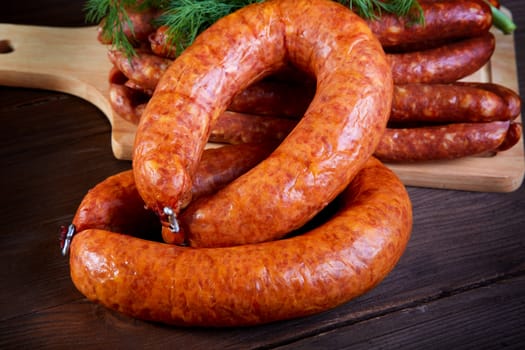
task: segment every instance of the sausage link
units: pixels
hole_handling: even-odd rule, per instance
[[[152,52],[156,55],[165,58],[171,59],[175,59],[177,53],[176,46],[169,40],[167,32],[168,32],[168,26],[164,25],[157,28],[154,32],[149,35],[148,40],[150,44]]]
[[[136,189],[132,171],[128,170],[109,177],[88,191],[82,200],[73,219],[77,232],[83,231],[87,229],[97,229],[123,233],[133,236],[144,237],[152,237],[154,232],[160,232],[160,223],[157,216],[152,212],[146,209],[143,201]]]
[[[137,125],[145,109],[145,104],[150,97],[139,90],[130,88],[124,85],[114,84],[110,84],[109,91],[109,101],[113,111],[125,120]]]
[[[460,123],[441,126],[393,129],[387,129],[374,153],[376,157],[386,162],[406,162],[436,160],[446,160],[481,154],[487,152],[496,151],[504,141],[510,124],[509,120],[484,123]]]
[[[394,123],[421,122],[443,123],[448,122],[482,122],[512,120],[519,115],[521,106],[520,97],[513,91],[497,84],[485,83],[456,82],[448,84],[423,84],[419,83],[394,85],[392,109],[389,121]]]
[[[378,19],[368,21],[368,25],[386,50],[393,47],[428,42],[459,39],[479,36],[487,32],[492,24],[492,13],[489,5],[483,1],[477,0],[453,1],[443,1],[421,2],[420,4],[424,17],[424,24],[413,23],[413,19],[383,12]]]
[[[433,49],[415,52],[392,54],[387,56],[391,64],[393,79],[396,84],[417,83],[449,83],[463,78],[477,71],[490,60],[495,48],[495,38],[492,33],[488,32],[483,35],[455,42]]]
[[[499,146],[496,151],[499,152],[505,151],[511,148],[518,143],[522,136],[522,124],[520,123],[511,123],[508,129],[504,140]]]
[[[462,86],[470,86],[485,90],[493,93],[497,95],[504,100],[506,104],[506,108],[505,119],[511,120],[516,118],[520,115],[521,111],[521,97],[514,91],[506,87],[499,84],[492,83],[470,82],[458,82],[455,84]]]
[[[342,191],[373,152],[386,125],[392,96],[391,72],[381,47],[364,21],[340,4],[325,0],[305,1],[280,0],[253,4],[221,19],[201,34],[192,45],[178,57],[163,76],[146,108],[137,129],[133,158],[133,168],[139,192],[149,207],[166,220],[162,209],[169,206],[176,214],[191,202],[191,185],[197,164],[210,132],[210,126],[227,107],[234,95],[255,81],[283,66],[289,59],[302,70],[317,77],[317,92],[305,115],[297,126],[268,158],[210,198],[208,209],[200,208],[186,228],[210,229],[209,235],[217,228],[239,238],[261,240],[274,238],[302,225],[323,208]],[[222,221],[206,224],[216,219]]]
[[[78,290],[91,300],[135,318],[186,326],[210,326],[217,327],[254,325],[315,314],[337,306],[367,291],[379,283],[392,269],[405,249],[412,228],[412,210],[409,197],[403,185],[395,174],[375,159],[370,159],[337,201],[338,211],[325,223],[304,234],[287,239],[263,243],[223,248],[209,248],[197,249],[168,245],[101,230],[89,229],[80,232],[73,237],[70,256],[71,277]]]
[[[109,177],[90,190],[83,199],[73,219],[73,223],[79,232],[89,228],[111,231],[136,236],[153,237],[157,240],[161,237],[155,237],[161,230],[161,226],[157,216],[151,211],[145,209],[145,205],[136,188],[132,170],[128,170]],[[214,193],[227,184],[250,169],[267,156],[275,147],[270,144],[241,144],[239,145],[226,145],[220,148],[210,149],[205,150],[199,163],[192,189],[193,198],[197,198]],[[162,238],[168,243],[183,243],[183,237],[172,233],[162,228]]]
[[[171,60],[148,53],[144,52],[139,52],[135,55],[131,57],[127,57],[122,51],[116,50],[108,50],[108,56],[110,60],[127,78],[143,88],[146,89],[154,90],[160,78],[172,62]]]
[[[212,126],[209,140],[213,142],[237,144],[244,143],[256,143],[278,141],[282,141],[297,124],[296,120],[274,117],[261,116],[225,111],[216,121]]]
[[[313,83],[305,80],[300,82],[279,81],[268,79],[252,84],[235,96],[227,109],[234,112],[262,115],[266,115],[286,117],[294,117],[303,116],[314,96],[316,87]]]
[[[155,18],[159,15],[159,10],[151,8],[141,11],[130,8],[127,8],[126,11],[133,28],[128,25],[128,20],[124,19],[120,19],[120,23],[122,24],[122,30],[130,42],[133,46],[137,46],[147,41],[148,37],[155,29],[153,22]],[[103,31],[106,24],[106,20],[104,19],[97,28],[97,40],[103,44],[113,44],[113,38],[106,35],[108,34]],[[111,31],[114,28],[110,28]]]

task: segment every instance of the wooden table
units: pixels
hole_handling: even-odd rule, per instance
[[[58,226],[69,223],[85,192],[107,176],[131,167],[130,162],[115,159],[111,152],[109,123],[96,107],[78,98],[62,93],[16,88],[0,87],[1,149],[1,186],[3,202],[0,216],[1,234],[0,348],[143,348],[148,347],[193,348],[400,348],[404,349],[447,348],[525,348],[525,185],[511,193],[483,193],[409,187],[414,209],[414,222],[412,238],[403,257],[392,273],[373,291],[340,307],[316,316],[257,327],[229,329],[176,328],[131,319],[89,302],[76,290],[70,279],[67,259],[59,255]],[[11,2],[0,11],[0,23],[13,23],[62,26],[83,25],[82,1],[47,0]],[[525,91],[525,2],[518,0],[501,0],[512,12],[519,29],[515,33],[520,88]]]

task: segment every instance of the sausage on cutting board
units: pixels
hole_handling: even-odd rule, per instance
[[[326,0],[294,1],[282,0],[252,4],[219,20],[200,35],[174,62],[162,77],[138,125],[134,146],[133,167],[136,185],[147,206],[168,222],[165,207],[177,214],[190,203],[192,182],[197,165],[215,119],[224,112],[234,96],[252,83],[292,62],[302,70],[317,78],[316,94],[301,121],[269,157],[198,206],[184,221],[184,230],[191,230],[195,245],[228,245],[273,239],[301,226],[334,199],[348,184],[373,152],[386,126],[392,97],[391,71],[381,46],[364,21],[341,4]]]

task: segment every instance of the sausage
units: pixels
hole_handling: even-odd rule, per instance
[[[412,210],[409,197],[403,185],[395,174],[375,159],[370,159],[337,201],[337,211],[323,224],[302,235],[270,242],[232,247],[196,249],[158,243],[98,229],[87,229],[73,236],[70,254],[71,277],[75,285],[88,299],[135,318],[177,325],[222,327],[254,325],[315,314],[337,306],[367,291],[379,283],[395,265],[404,250],[409,239],[412,225]]]
[[[471,86],[491,92],[497,95],[504,100],[506,104],[506,108],[505,119],[513,120],[519,116],[521,112],[521,99],[519,95],[514,91],[506,87],[499,84],[492,83],[470,82],[458,82],[455,84],[462,86]]]
[[[111,231],[136,236],[160,239],[154,235],[162,231],[162,238],[169,243],[183,243],[182,238],[166,230],[161,230],[161,226],[157,216],[151,211],[146,209],[143,201],[136,188],[132,170],[128,170],[109,177],[90,190],[83,199],[73,219],[73,223],[79,232],[89,228]],[[276,146],[266,143],[264,144],[254,144],[226,145],[220,148],[208,149],[204,151],[198,167],[192,189],[193,199],[212,194],[254,166],[268,155]]]
[[[303,78],[300,82],[295,81],[275,81],[271,79],[266,79],[252,84],[235,96],[227,109],[236,112],[263,115],[296,116],[303,115],[315,93],[315,84]],[[135,84],[133,88],[145,91],[153,91],[158,83],[160,78],[172,61],[149,53],[140,52],[130,59],[122,52],[113,49],[109,54],[110,59],[127,78]],[[297,95],[298,89],[304,92]]]
[[[109,101],[113,111],[125,120],[137,125],[143,113],[145,107],[145,103],[149,100],[149,96],[143,93],[139,90],[130,88],[124,85],[116,84],[110,84],[109,91]]]
[[[116,50],[108,50],[108,56],[111,62],[130,80],[134,82],[144,90],[154,90],[160,78],[172,61],[146,52],[137,52],[136,56],[127,57],[122,51]]]
[[[471,37],[476,37],[482,35],[488,31],[492,25],[492,13],[489,5],[483,1],[475,0],[456,1],[442,0],[441,1],[421,2],[420,6],[424,17],[424,23],[415,23],[411,16],[403,17],[388,13],[382,13],[378,19],[368,20],[368,24],[383,46],[387,50],[392,47],[409,45],[435,41],[442,42]],[[413,14],[417,14],[416,8]]]
[[[520,123],[511,123],[507,131],[505,138],[501,144],[499,146],[496,151],[496,152],[500,152],[505,151],[511,148],[518,143],[522,136],[522,124]]]
[[[304,71],[316,76],[318,81],[316,94],[305,115],[294,129],[269,157],[211,197],[187,218],[184,229],[195,233],[198,229],[200,237],[223,236],[229,241],[234,238],[239,243],[272,239],[301,226],[334,199],[347,185],[373,152],[386,126],[392,97],[391,71],[381,47],[364,21],[342,5],[328,0],[305,1],[274,0],[247,6],[219,20],[200,35],[193,44],[178,57],[162,77],[138,125],[134,146],[133,167],[137,187],[148,208],[154,210],[165,222],[170,218],[163,213],[165,207],[177,214],[191,202],[191,185],[197,164],[210,132],[210,126],[227,107],[234,95],[255,81],[283,66],[288,59]],[[199,244],[207,244],[201,238]]]
[[[305,79],[299,82],[295,81],[276,81],[271,79],[268,79],[252,84],[235,96],[228,107],[229,110],[234,112],[285,117],[294,117],[303,116],[315,93],[316,87],[314,83]]]
[[[132,45],[137,46],[148,40],[148,36],[155,30],[154,24],[154,20],[159,14],[159,10],[154,8],[148,8],[144,10],[139,10],[131,8],[127,8],[126,11],[128,19],[124,19],[120,18],[119,22],[125,35]],[[103,44],[112,44],[113,42],[111,35],[113,28],[109,28],[109,32],[106,32],[107,21],[104,19],[97,28],[97,40]],[[128,25],[128,20],[132,24],[132,28]]]
[[[492,33],[488,32],[480,36],[466,39],[432,49],[414,52],[393,54],[387,56],[391,64],[393,79],[396,84],[417,83],[449,83],[463,78],[477,71],[490,60],[495,48],[495,38]]]
[[[387,129],[374,153],[377,158],[387,162],[405,162],[455,159],[497,150],[504,141],[510,125],[509,120],[483,123],[461,123],[438,126],[414,128]]]
[[[156,55],[165,58],[172,59],[176,58],[177,52],[175,43],[171,42],[168,37],[168,26],[164,25],[159,27],[147,37],[150,44],[152,52]]]
[[[146,209],[143,202],[136,189],[132,171],[128,170],[109,177],[91,189],[90,189],[81,202],[73,219],[73,223],[78,233],[88,229],[97,229],[117,232],[139,237],[150,238],[160,231],[161,226],[157,216],[152,212]]]
[[[394,85],[394,90],[391,115],[389,121],[393,123],[420,122],[442,123],[449,122],[482,122],[512,120],[519,116],[521,105],[520,97],[513,91],[500,85],[489,83],[456,82],[448,84],[423,84],[419,83]]]
[[[213,142],[237,144],[244,143],[254,143],[282,141],[297,124],[296,120],[274,117],[270,117],[225,111],[215,122],[212,126],[209,140]]]

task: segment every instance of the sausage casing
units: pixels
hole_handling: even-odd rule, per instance
[[[149,207],[164,218],[163,209],[169,207],[178,213],[191,202],[191,185],[197,164],[210,132],[210,125],[226,109],[234,95],[262,77],[284,66],[289,61],[317,78],[317,92],[304,117],[273,153],[261,163],[220,191],[208,201],[210,210],[205,213],[202,208],[187,225],[185,229],[211,229],[210,234],[217,228],[245,240],[247,236],[258,240],[281,235],[302,225],[331,201],[343,190],[374,150],[386,126],[392,97],[391,71],[381,46],[364,21],[342,5],[327,0],[293,1],[283,0],[253,4],[221,19],[205,31],[174,62],[163,76],[139,123],[135,139],[133,166],[137,188]],[[208,222],[213,217],[225,222],[201,225],[200,218]]]
[[[448,83],[456,81],[465,77],[477,71],[490,60],[495,48],[495,38],[492,33],[488,32],[480,36],[471,38],[455,42],[432,49],[414,52],[394,54],[389,54],[388,57],[391,63],[393,78],[396,84],[417,83]]]
[[[457,39],[478,36],[483,34],[489,30],[492,24],[492,14],[489,5],[483,1],[476,0],[458,1],[444,1],[420,2],[424,17],[424,23],[414,23],[410,17],[402,17],[384,12],[379,19],[367,21],[370,27],[385,49],[397,46],[418,43]]]
[[[374,153],[376,157],[386,162],[401,162],[454,159],[475,155],[497,150],[504,141],[510,125],[509,120],[483,123],[461,123],[427,127],[411,128],[387,129]]]
[[[412,209],[408,195],[402,183],[391,171],[375,159],[371,159],[342,194],[339,201],[339,209],[326,223],[302,235],[277,241],[223,248],[207,248],[197,249],[163,244],[96,229],[87,229],[74,236],[71,247],[70,262],[72,279],[76,287],[89,299],[136,318],[172,324],[216,327],[253,325],[314,314],[335,307],[367,291],[381,281],[395,265],[405,248],[410,235],[412,223]]]

